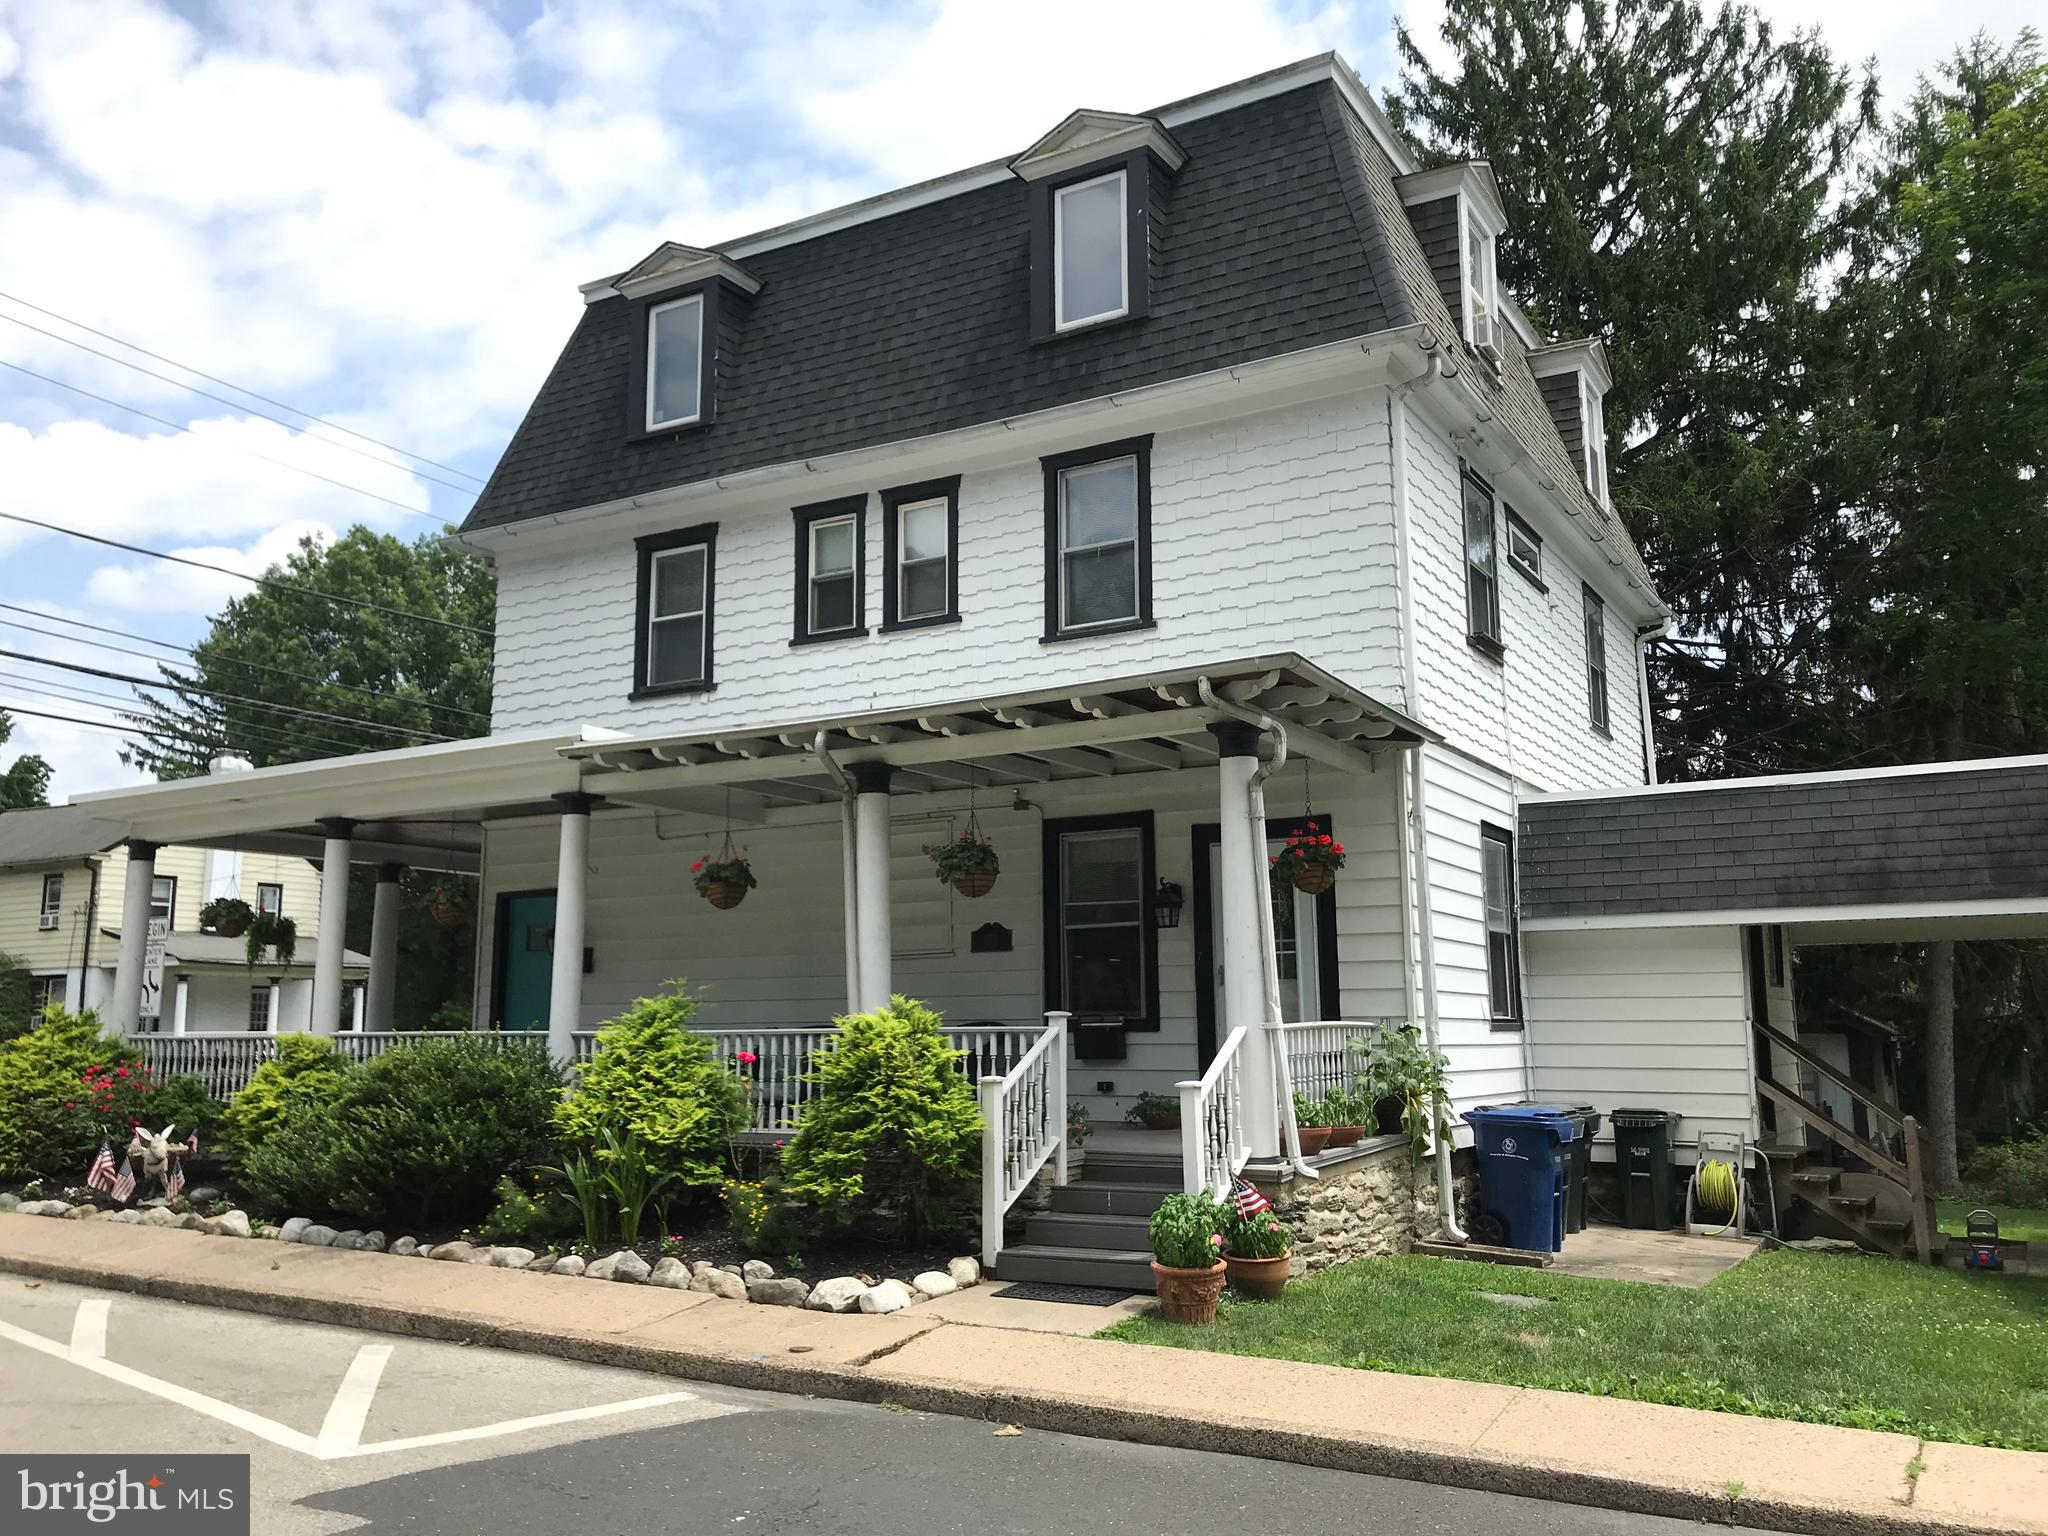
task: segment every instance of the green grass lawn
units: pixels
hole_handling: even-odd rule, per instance
[[[1949,1199],[1938,1202],[1937,1209],[1942,1231],[1959,1237],[1964,1235],[1967,1216],[1973,1209],[1991,1209],[1998,1219],[2001,1238],[2048,1243],[2048,1210],[2021,1207],[1987,1206],[1965,1199]]]
[[[1145,1343],[1589,1393],[1732,1412],[1909,1433],[1941,1440],[2048,1451],[2048,1278],[1967,1275],[1866,1256],[1777,1251],[1760,1254],[1698,1290],[1555,1275],[1529,1270],[1415,1256],[1353,1262],[1292,1284],[1280,1302],[1226,1302],[1213,1329],[1171,1324],[1148,1315],[1107,1329],[1108,1336]],[[1520,1308],[1485,1299],[1482,1291],[1544,1297],[1549,1305]]]

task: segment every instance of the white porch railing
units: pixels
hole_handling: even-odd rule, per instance
[[[1006,1072],[992,1059],[977,1080],[979,1101],[984,1123],[981,1192],[981,1240],[983,1265],[993,1270],[1003,1243],[1003,1222],[1007,1211],[1050,1159],[1054,1161],[1056,1183],[1067,1183],[1066,1103],[1067,1099],[1067,1012],[1048,1012],[1044,1029]]]
[[[1363,1043],[1377,1037],[1387,1021],[1314,1021],[1281,1025],[1293,1089],[1313,1103],[1338,1090],[1348,1091],[1366,1064],[1360,1052]]]
[[[131,1037],[148,1067],[160,1077],[187,1075],[199,1077],[214,1098],[227,1098],[244,1087],[260,1065],[276,1057],[276,1035],[255,1032],[197,1034],[154,1034]],[[366,1061],[399,1044],[426,1039],[455,1038],[472,1034],[498,1045],[522,1042],[545,1043],[545,1035],[525,1032],[351,1032],[331,1036],[336,1049],[351,1061]]]
[[[1250,1158],[1244,1144],[1240,1065],[1248,1030],[1241,1026],[1232,1030],[1200,1080],[1179,1082],[1184,1188],[1189,1193],[1208,1192],[1222,1198],[1228,1195],[1232,1181]]]

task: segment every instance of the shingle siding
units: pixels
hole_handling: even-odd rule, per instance
[[[1575,370],[1543,377],[1537,381],[1545,407],[1564,447],[1574,463],[1583,463],[1584,432],[1583,427],[1580,376]]]
[[[1459,202],[1454,195],[1410,206],[1408,216],[1425,259],[1432,282],[1457,332],[1462,335],[1463,305],[1463,270],[1460,247]]]
[[[1649,792],[1641,796],[1527,803],[1521,809],[1522,906],[1525,917],[1698,913],[1902,903],[1923,904],[2048,897],[2048,766],[2023,766],[1872,778]]]

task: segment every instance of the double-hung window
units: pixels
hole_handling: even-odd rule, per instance
[[[1607,452],[1604,425],[1604,410],[1601,394],[1590,379],[1582,372],[1580,380],[1584,463],[1587,489],[1595,502],[1604,507],[1607,503]]]
[[[1468,213],[1465,220],[1465,256],[1468,321],[1468,339],[1478,346],[1493,348],[1498,347],[1499,309],[1497,283],[1495,238],[1478,218]]]
[[[1608,669],[1606,652],[1604,602],[1589,585],[1582,588],[1582,601],[1587,693],[1590,724],[1603,735],[1609,733]]]
[[[693,295],[650,306],[647,312],[645,404],[645,430],[652,431],[692,424],[702,416],[702,406],[705,304],[702,295]]]
[[[866,497],[859,496],[795,509],[797,589],[793,644],[864,634],[864,558]]]
[[[271,987],[268,983],[254,985],[250,987],[247,1023],[247,1031],[254,1033],[268,1033],[271,1027]]]
[[[640,539],[635,693],[704,689],[712,685],[715,524]]]
[[[1054,190],[1052,204],[1053,231],[1055,331],[1062,331],[1123,317],[1130,311],[1127,198],[1128,171],[1120,168],[1105,175]]]
[[[1055,936],[1049,960],[1048,989],[1054,1003],[1084,1020],[1118,1021],[1144,1028],[1156,1019],[1156,964],[1148,901],[1152,870],[1152,828],[1148,815],[1089,818],[1047,824],[1049,932]]]
[[[62,905],[63,877],[61,873],[51,873],[44,876],[42,882],[38,921],[38,930],[49,931],[57,929],[60,925]]]
[[[256,910],[261,914],[271,916],[283,915],[283,883],[262,882],[257,885],[257,895]]]
[[[1512,833],[1490,825],[1481,825],[1482,885],[1486,934],[1489,1014],[1495,1028],[1519,1028],[1522,1019]]]
[[[1496,657],[1502,651],[1499,598],[1497,534],[1494,499],[1490,488],[1468,470],[1462,480],[1468,619],[1468,635],[1475,646]]]
[[[175,924],[175,915],[177,888],[177,879],[173,876],[153,876],[149,916],[153,919],[162,918]]]
[[[67,978],[62,975],[31,976],[28,991],[29,1010],[27,1022],[32,1026],[39,1024],[51,1008],[62,1008],[66,1006],[68,995]]]
[[[958,582],[957,567],[959,479],[955,478],[882,491],[884,559],[884,630],[907,628],[952,621],[958,617]]]
[[[1149,437],[1044,460],[1047,504],[1047,640],[1145,625],[1151,623]]]

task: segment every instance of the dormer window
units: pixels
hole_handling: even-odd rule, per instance
[[[1497,358],[1507,327],[1498,283],[1497,245],[1508,224],[1497,184],[1486,161],[1470,161],[1401,176],[1396,184],[1442,299],[1466,343],[1490,358]]]
[[[647,319],[646,430],[653,431],[695,423],[701,415],[702,357],[704,306],[702,295],[694,295],[649,307]]]
[[[1596,502],[1604,507],[1608,501],[1607,474],[1607,455],[1602,394],[1588,375],[1580,374],[1581,409],[1584,436],[1583,453],[1583,469],[1588,490]]]
[[[1552,343],[1528,352],[1528,362],[1567,457],[1576,464],[1590,499],[1603,508],[1608,507],[1608,450],[1604,422],[1604,395],[1613,382],[1603,343],[1596,339]]]
[[[1127,171],[1120,169],[1109,174],[1053,191],[1056,329],[1061,331],[1125,316],[1129,309],[1126,199]]]
[[[1498,350],[1500,318],[1497,278],[1495,235],[1486,228],[1476,213],[1468,212],[1464,220],[1465,272],[1466,278],[1465,309],[1466,339],[1484,352]]]
[[[623,275],[584,287],[586,295],[608,303],[614,295],[626,302],[625,323],[630,340],[626,411],[628,436],[639,440],[708,426],[718,414],[717,384],[721,343],[739,334],[761,281],[724,255],[667,241]]]

